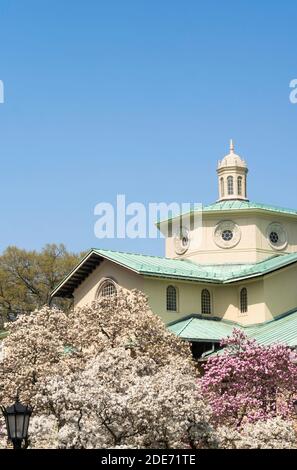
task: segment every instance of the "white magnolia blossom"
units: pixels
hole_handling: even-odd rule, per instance
[[[297,448],[296,433],[293,422],[283,420],[279,416],[265,421],[259,421],[255,423],[247,423],[240,431],[229,427],[220,427],[216,432],[217,445],[222,448],[253,449],[286,449]]]
[[[56,418],[53,416],[34,416],[34,413],[30,421],[30,433],[29,448],[38,448],[42,449],[53,448],[58,448],[58,426]]]
[[[199,447],[208,442],[210,434],[210,411],[198,394],[197,383],[197,371],[193,363],[189,346],[168,331],[162,321],[150,311],[145,296],[139,292],[127,293],[122,291],[114,298],[101,300],[89,306],[72,311],[68,315],[56,309],[43,308],[27,316],[23,316],[10,326],[10,334],[5,341],[5,357],[0,366],[3,379],[0,383],[0,402],[10,405],[18,388],[22,402],[34,405],[34,418],[30,427],[30,447],[91,448],[139,447],[152,448]]]
[[[150,358],[146,356],[131,357],[131,352],[123,348],[116,348],[110,351],[101,353],[89,362],[83,372],[65,377],[52,377],[37,397],[38,400],[53,403],[53,412],[57,417],[59,425],[58,440],[59,447],[100,448],[130,447],[137,448],[178,448],[193,445],[198,447],[210,438],[211,429],[208,424],[210,417],[209,410],[198,396],[196,378],[190,365],[185,364],[184,358],[175,358],[175,362],[160,367]]]
[[[4,358],[4,342],[0,340],[0,362],[2,362]]]
[[[192,448],[279,448],[294,447],[296,440],[292,424],[278,419],[246,425],[240,430],[225,428],[213,429],[211,412],[200,391],[198,372],[193,362],[189,346],[168,331],[162,321],[150,311],[146,297],[138,292],[127,293],[120,290],[117,296],[101,300],[83,308],[74,310],[67,314],[59,310],[45,307],[30,314],[21,316],[17,321],[9,325],[9,335],[3,342],[5,354],[0,363],[0,404],[11,405],[18,390],[21,401],[34,407],[29,430],[29,448]],[[3,418],[0,418],[0,448],[10,446],[6,439]]]

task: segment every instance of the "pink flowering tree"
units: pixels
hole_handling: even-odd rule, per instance
[[[270,419],[278,416],[285,419],[290,419],[293,414],[293,401],[296,397],[297,389],[297,373],[296,356],[289,347],[282,344],[275,344],[268,346],[259,345],[255,340],[250,339],[240,330],[234,329],[232,336],[224,339],[221,344],[227,349],[220,355],[210,358],[205,366],[205,373],[200,383],[202,391],[212,408],[215,421],[219,424],[231,424],[239,427],[247,422],[253,422]]]

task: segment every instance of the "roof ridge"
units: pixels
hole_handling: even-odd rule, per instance
[[[201,212],[209,213],[213,212],[217,209],[219,211],[226,211],[257,210],[261,210],[270,212],[274,212],[289,216],[297,216],[297,209],[293,209],[288,207],[277,206],[272,204],[262,203],[252,201],[248,200],[230,199],[231,200],[217,201],[206,205],[202,205],[201,208],[196,209],[194,208],[178,215],[170,217],[166,219],[162,219],[158,218],[155,225],[159,226],[163,223],[177,219],[182,216],[190,215],[194,213]]]
[[[139,257],[139,259],[133,261],[136,263],[141,263],[141,271],[144,267],[142,261],[144,258],[170,262],[171,263],[178,263],[181,269],[181,264],[188,268],[194,267],[202,272],[206,280],[210,278],[214,280],[217,276],[213,277],[208,275],[207,270],[210,268],[223,268],[227,266],[231,271],[231,276],[229,273],[225,279],[221,279],[221,281],[230,281],[236,279],[244,278],[250,274],[254,276],[255,274],[261,275],[261,271],[258,269],[273,261],[277,261],[277,264],[286,264],[286,261],[297,258],[297,252],[282,254],[275,254],[261,261],[255,263],[229,264],[223,264],[219,265],[213,264],[208,265],[204,264],[200,264],[193,260],[170,258],[157,256],[144,254],[101,249],[95,248],[97,249],[93,249],[95,253],[108,256],[108,253],[112,258],[112,253],[121,256],[132,256]],[[242,269],[242,272],[237,274],[232,271],[232,268],[237,269]],[[258,274],[250,271],[254,269],[258,270]],[[162,271],[161,266],[155,272]],[[175,268],[173,272],[177,272]],[[170,267],[173,269],[174,265]]]
[[[179,333],[180,335],[185,329],[186,328],[187,328],[193,320],[193,317],[189,318],[188,320],[184,320],[186,321],[186,325],[183,326],[185,327],[182,327]]]
[[[227,206],[229,205],[232,210],[232,206],[237,203],[242,207],[246,206],[248,208],[257,208],[257,206],[260,208],[271,210],[282,211],[297,214],[297,210],[289,207],[287,207],[275,205],[268,203],[263,203],[255,201],[250,201],[240,200],[232,199],[234,200],[217,201],[213,203],[205,205],[203,205],[202,210],[207,209],[216,206]]]
[[[196,266],[204,266],[192,260],[187,259],[163,257],[162,256],[145,254],[141,253],[130,252],[126,251],[122,251],[107,249],[95,248],[91,248],[91,250],[99,252],[104,252],[108,253],[108,252],[120,254],[125,255],[132,255],[146,257],[151,258],[155,258],[163,260],[176,261],[181,262],[179,261],[185,262],[189,264],[193,264]]]
[[[109,249],[93,248],[91,249],[94,251],[104,252],[108,253],[109,252],[121,254],[126,255],[124,254],[133,255],[147,257],[153,258],[164,259],[170,260],[171,258],[164,257],[156,255],[152,255],[140,253],[131,252],[125,251],[121,251]]]

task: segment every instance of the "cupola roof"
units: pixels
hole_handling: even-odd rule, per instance
[[[218,169],[228,167],[234,167],[234,166],[238,167],[247,168],[247,163],[240,156],[235,153],[233,140],[231,138],[230,143],[230,152],[222,159],[224,160],[219,161],[218,165]]]

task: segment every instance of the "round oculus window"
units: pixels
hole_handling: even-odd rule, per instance
[[[238,244],[241,238],[241,231],[239,226],[232,221],[221,221],[216,225],[214,232],[214,240],[217,245],[222,248],[232,248]]]
[[[222,232],[222,239],[226,242],[230,242],[233,238],[233,234],[232,230],[227,229]]]
[[[176,232],[174,236],[174,246],[176,254],[182,255],[183,254],[187,251],[190,245],[190,243],[189,230],[185,227],[181,227],[181,229]]]
[[[181,240],[181,243],[183,247],[187,247],[188,245],[188,243],[189,241],[187,236],[183,236]]]
[[[271,232],[269,236],[270,238],[271,243],[276,244],[279,242],[279,235],[275,232]]]
[[[273,223],[268,226],[267,231],[267,238],[269,242],[269,243],[274,249],[278,250],[282,250],[287,247],[288,242],[288,238],[287,233],[284,227],[279,223]]]

